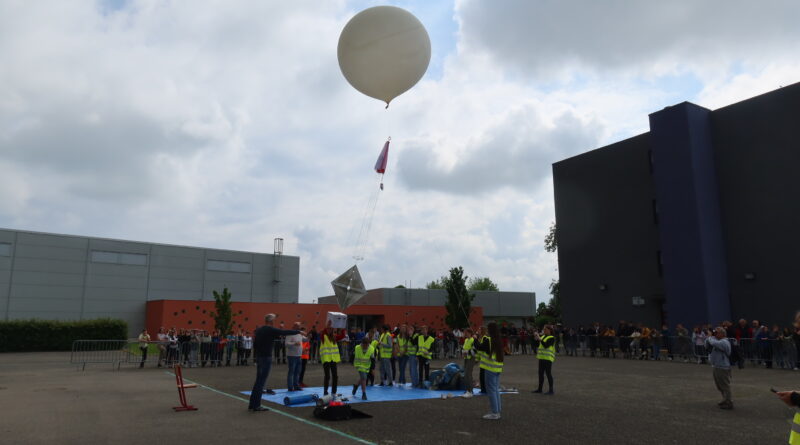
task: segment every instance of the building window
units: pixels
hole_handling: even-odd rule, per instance
[[[142,266],[147,265],[147,254],[124,253],[120,252],[98,251],[91,251],[91,262],[130,265],[138,265]]]
[[[11,244],[9,243],[0,243],[0,256],[11,256]]]
[[[207,260],[207,270],[214,271],[230,272],[243,273],[251,273],[251,263],[229,261],[213,260]]]

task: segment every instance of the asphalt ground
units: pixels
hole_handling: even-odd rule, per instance
[[[250,413],[240,391],[251,389],[256,367],[193,368],[184,370],[185,377],[204,386],[187,390],[188,400],[200,410],[191,412],[172,412],[178,401],[174,377],[162,368],[123,366],[119,371],[108,365],[90,365],[84,372],[69,364],[69,353],[35,353],[27,354],[0,354],[0,444],[108,444],[191,444],[249,442],[337,444],[341,443],[422,444],[490,443],[533,444],[787,444],[792,411],[778,400],[768,389],[800,389],[800,372],[749,368],[733,371],[733,411],[717,409],[719,399],[709,365],[558,356],[554,369],[556,396],[534,395],[537,362],[532,356],[508,356],[500,384],[520,388],[520,394],[502,395],[502,420],[486,421],[480,417],[489,411],[487,397],[384,402],[355,405],[374,418],[335,422],[317,420],[312,414],[313,408],[287,408],[264,402],[269,412]],[[340,392],[347,393],[356,377],[351,365],[340,365]],[[274,365],[267,386],[285,387],[286,365]],[[322,386],[322,366],[311,363],[306,373],[306,384]],[[448,362],[434,361],[434,368]]]

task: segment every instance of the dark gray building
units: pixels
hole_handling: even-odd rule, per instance
[[[231,291],[234,301],[298,303],[299,257],[293,256],[198,248],[107,239],[0,229],[0,319],[5,320],[29,318],[75,320],[103,317],[121,318],[129,323],[129,334],[134,335],[144,326],[146,301],[159,299],[213,300],[212,292],[226,287]]]
[[[800,162],[800,83],[712,111],[687,102],[650,114],[650,132],[555,163],[553,167],[560,281],[564,321],[570,325],[615,322],[621,319],[655,325],[661,322],[695,324],[743,317],[787,325],[800,304],[793,278],[800,276],[800,264],[794,256],[800,249],[800,181],[797,172]]]

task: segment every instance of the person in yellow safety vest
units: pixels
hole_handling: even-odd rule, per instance
[[[406,355],[408,359],[408,364],[410,372],[412,387],[417,387],[419,384],[419,378],[417,357],[418,341],[418,336],[413,326],[407,326],[406,331],[406,335],[408,339],[408,343],[406,349]]]
[[[354,349],[354,365],[359,375],[358,383],[353,385],[352,395],[355,396],[360,385],[362,392],[362,400],[367,400],[366,389],[367,380],[370,368],[371,359],[375,352],[375,348],[371,344],[369,337],[367,336],[362,338],[361,344]]]
[[[428,327],[424,325],[421,328],[421,332],[417,339],[418,380],[419,380],[417,387],[424,388],[424,381],[429,380],[430,361],[432,357],[431,349],[435,340],[434,337],[428,335]]]
[[[384,324],[381,330],[381,334],[379,340],[379,351],[381,367],[381,384],[378,386],[392,386],[393,376],[391,365],[391,359],[393,355],[394,340],[391,334],[389,325]]]
[[[800,445],[800,392],[796,391],[780,391],[775,394],[785,403],[789,406],[795,408],[796,411],[794,415],[792,426],[789,438],[789,445]]]
[[[471,328],[467,327],[463,332],[464,342],[462,347],[462,351],[464,359],[465,391],[462,397],[469,398],[473,396],[473,377],[472,379],[474,365],[477,357],[477,352],[475,348],[475,337]]]
[[[399,376],[397,380],[400,385],[406,385],[406,370],[409,358],[407,354],[409,343],[409,339],[407,330],[407,326],[404,324],[399,327],[398,335],[395,337],[397,349],[397,357],[399,365]]]
[[[487,343],[491,341],[491,339],[487,334],[487,329],[485,326],[481,326],[478,330],[476,345],[477,352],[476,361],[479,365],[485,354],[481,350],[477,348],[478,344],[484,345],[484,348],[488,347]],[[479,372],[480,394],[486,394],[485,375],[485,371],[483,368],[479,368]]]
[[[328,391],[329,383],[331,383],[332,394],[336,394],[338,384],[337,363],[341,362],[338,345],[338,341],[344,337],[344,333],[339,329],[332,329],[330,319],[321,334],[322,340],[320,351],[321,362],[323,363],[324,377],[324,395],[328,395]]]
[[[477,350],[483,352],[484,354],[480,362],[480,368],[485,371],[485,378],[487,394],[489,399],[491,412],[483,416],[484,419],[491,420],[499,420],[501,416],[500,383],[500,375],[502,374],[504,363],[504,355],[502,339],[497,325],[494,321],[488,324],[488,332],[490,341],[476,345]]]
[[[370,366],[368,374],[368,385],[373,387],[374,383],[375,377],[374,371],[376,366],[376,356],[378,353],[378,340],[379,336],[377,332],[377,329],[373,327],[366,336],[370,340],[370,344],[373,348],[373,353],[370,357]]]
[[[545,373],[547,377],[549,388],[547,395],[554,395],[554,390],[552,372],[552,366],[555,359],[555,338],[553,335],[553,328],[549,325],[544,325],[542,336],[538,332],[534,331],[534,343],[538,349],[536,355],[539,363],[538,368],[538,374],[539,380],[538,389],[532,393],[542,393]]]

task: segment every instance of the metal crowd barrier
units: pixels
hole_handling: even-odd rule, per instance
[[[701,363],[707,363],[709,352],[704,340],[696,340],[689,336],[656,337],[647,339],[616,336],[612,337],[580,335],[568,336],[559,337],[558,347],[560,355],[657,360],[666,360]],[[760,366],[762,365],[775,368],[794,369],[799,367],[797,346],[791,338],[775,339],[764,339],[746,338],[738,340],[731,338],[727,340],[737,349],[741,361],[735,364],[742,368],[745,364]]]
[[[130,353],[128,347],[129,342],[126,340],[77,340],[73,342],[70,360],[71,364],[81,365],[84,371],[87,364],[109,364],[116,365],[118,370],[122,363],[127,362]]]

